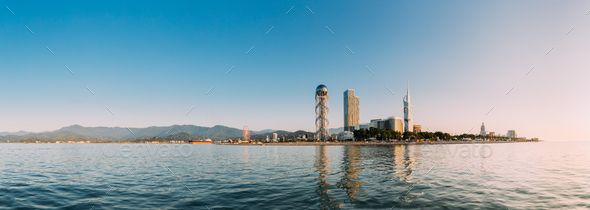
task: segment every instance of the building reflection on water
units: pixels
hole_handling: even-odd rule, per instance
[[[249,163],[250,157],[249,147],[244,147],[243,150],[242,158],[241,158],[244,163]]]
[[[400,189],[408,192],[401,194],[398,198],[403,201],[409,203],[413,201],[417,197],[413,194],[416,192],[409,192],[410,189],[419,182],[421,181],[420,179],[416,180],[412,180],[413,176],[412,176],[415,171],[416,165],[418,162],[416,161],[420,155],[417,145],[396,145],[395,156],[395,163],[396,161],[395,173],[398,178],[398,182],[403,182],[405,186]]]
[[[364,183],[361,179],[361,173],[364,168],[373,168],[379,171],[382,170],[386,173],[393,175],[391,181],[399,183],[397,188],[392,188],[391,191],[392,198],[398,198],[405,202],[412,202],[417,196],[413,193],[405,194],[411,187],[421,181],[414,173],[419,166],[417,160],[419,160],[421,155],[417,146],[409,145],[398,145],[391,147],[369,147],[351,146],[337,147],[333,149],[339,150],[342,149],[342,155],[341,170],[343,175],[334,187],[329,181],[331,159],[329,153],[330,146],[317,146],[314,166],[318,175],[316,179],[317,185],[316,192],[319,198],[319,209],[339,209],[345,204],[350,204],[361,197],[372,196],[364,194],[361,188]],[[336,189],[341,189],[344,191],[331,191]],[[342,192],[346,193],[344,198]]]
[[[329,146],[317,146],[316,149],[316,154],[315,167],[317,172],[319,176],[315,179],[317,182],[318,187],[316,188],[316,192],[319,197],[320,204],[319,205],[320,209],[339,209],[340,205],[336,204],[333,199],[331,199],[329,194],[331,185],[327,180],[327,178],[330,172],[329,167],[330,163],[329,150]]]
[[[416,150],[416,146],[400,145],[396,145],[395,148],[394,158],[395,164],[395,174],[399,177],[398,181],[408,182],[406,183],[411,184],[415,183],[408,179],[410,175],[414,172],[413,167],[414,169],[416,163],[416,159],[415,155],[420,154]]]
[[[353,201],[360,196],[360,188],[363,184],[363,182],[358,180],[360,174],[362,170],[362,166],[360,162],[360,154],[359,147],[354,146],[352,147],[344,147],[343,164],[342,166],[345,173],[340,181],[337,185],[340,188],[345,189],[346,193],[350,199],[349,202]]]
[[[360,162],[360,154],[359,147],[343,147],[343,159],[342,168],[344,175],[335,186],[345,191],[348,198],[339,202],[334,198],[330,196],[330,190],[335,189],[327,180],[330,173],[329,166],[331,160],[329,156],[329,146],[318,146],[316,149],[316,159],[315,164],[316,170],[319,176],[316,179],[318,187],[316,188],[316,192],[319,197],[320,202],[319,207],[321,209],[339,209],[345,203],[350,203],[361,195],[360,188],[363,184],[363,182],[358,180],[363,167]]]

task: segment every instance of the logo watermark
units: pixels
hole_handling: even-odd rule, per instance
[[[425,157],[441,158],[446,157],[454,158],[457,156],[461,158],[488,158],[493,156],[493,146],[486,144],[474,143],[472,144],[438,144],[434,145],[422,144],[414,144],[417,146],[417,150],[415,150],[415,154]]]

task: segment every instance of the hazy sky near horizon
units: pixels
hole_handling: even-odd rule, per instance
[[[317,85],[324,84],[329,88],[330,128],[343,127],[343,91],[353,88],[360,99],[360,121],[365,124],[372,119],[403,115],[403,99],[409,81],[415,122],[425,130],[459,133],[479,133],[479,126],[485,121],[487,130],[502,134],[513,128],[519,136],[556,140],[585,140],[590,117],[589,105],[590,73],[590,1],[236,1],[134,2],[100,1],[87,2],[5,1],[7,7],[1,11],[0,40],[0,131],[48,131],[71,125],[137,127],[189,124],[204,126],[224,125],[239,128],[248,125],[250,129],[315,130],[314,91]]]

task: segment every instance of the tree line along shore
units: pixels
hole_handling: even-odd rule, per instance
[[[402,145],[431,144],[483,144],[506,143],[536,142],[539,142],[539,140],[527,140],[493,141],[477,141],[474,140],[470,141],[353,141],[355,142],[347,141],[337,141],[333,142],[327,141],[303,142],[274,142],[264,143],[260,142],[244,143],[246,142],[238,143],[215,143],[218,145],[258,146],[379,146]]]

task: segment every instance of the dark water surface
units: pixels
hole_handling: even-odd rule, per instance
[[[511,209],[590,209],[590,143],[564,143],[542,142],[534,143],[490,144],[481,150],[482,145],[476,144],[436,146],[406,145],[390,146],[229,146],[207,145],[177,145],[69,144],[0,144],[0,209],[34,209],[38,208],[61,209],[246,209]]]

